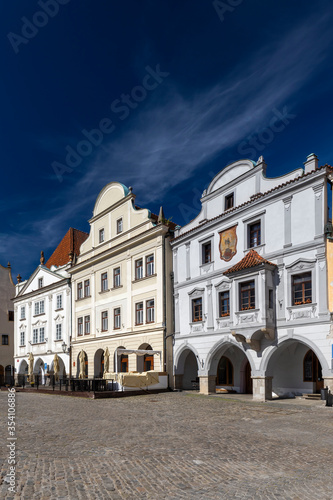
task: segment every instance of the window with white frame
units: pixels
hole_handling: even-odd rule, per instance
[[[298,305],[312,303],[312,277],[311,272],[301,273],[303,274],[292,275],[292,305]]]
[[[117,234],[121,233],[123,230],[123,221],[121,217],[119,220],[118,218],[116,225],[117,223]]]
[[[99,243],[105,242],[104,241],[104,237],[105,235],[104,228],[101,228],[99,231]]]
[[[121,327],[121,311],[120,307],[114,309],[114,329],[120,329]]]
[[[25,344],[25,333],[26,332],[22,331],[20,333],[20,346],[24,346]]]
[[[44,312],[44,300],[40,301],[35,302],[35,315],[43,314]]]
[[[21,306],[20,313],[20,319],[22,320],[26,319],[26,310],[25,306]]]
[[[143,260],[142,258],[135,261],[135,279],[137,280],[143,278]]]
[[[56,308],[58,309],[62,309],[63,305],[62,304],[62,295],[57,295],[56,300]]]
[[[61,340],[62,338],[62,324],[60,323],[58,324],[56,324],[56,340]]]
[[[78,282],[80,283],[77,283],[77,298],[78,300],[83,298],[83,289],[82,282]]]
[[[101,274],[101,291],[103,292],[108,290],[108,276],[107,272],[105,272]]]
[[[154,256],[153,254],[146,257],[146,276],[152,276],[154,273]]]
[[[146,301],[146,323],[153,323],[155,320],[155,312],[154,303],[154,299],[153,299]]]
[[[84,331],[85,335],[91,334],[90,333],[90,315],[88,315],[84,317]]]
[[[202,244],[202,264],[206,264],[211,263],[212,259],[212,248],[211,241],[210,241]]]
[[[102,331],[107,331],[108,329],[108,311],[104,311],[101,313],[101,317]]]
[[[192,299],[192,322],[201,322],[202,320],[202,298],[200,297],[201,298]]]
[[[43,286],[43,278],[39,278],[38,281],[38,288],[42,288]]]
[[[90,295],[90,280],[88,279],[84,281],[84,297],[89,297]]]
[[[83,318],[81,317],[78,318],[77,327],[77,332],[78,336],[84,335],[83,334]]]
[[[136,325],[142,325],[143,323],[143,302],[140,302],[135,305],[136,313],[135,317],[136,319]]]
[[[114,283],[113,284],[114,288],[120,287],[121,286],[120,271],[120,267],[113,269],[113,279]]]
[[[33,329],[33,342],[34,344],[38,343],[38,327],[37,329]]]
[[[42,343],[45,341],[45,332],[44,327],[41,327],[39,330],[39,342]]]
[[[253,223],[249,224],[248,229],[248,247],[251,248],[256,247],[261,245],[261,222],[260,220]]]

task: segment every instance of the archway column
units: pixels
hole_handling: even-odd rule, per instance
[[[253,399],[259,401],[271,400],[272,398],[272,381],[273,377],[271,376],[252,376],[253,388]]]
[[[174,378],[175,389],[182,389],[183,378],[183,374],[176,374],[175,373]]]
[[[331,376],[325,377],[324,375],[324,387],[328,387],[328,388],[331,392],[332,394],[333,392],[333,377]]]
[[[199,376],[200,386],[200,391],[199,389],[200,394],[208,395],[214,393],[215,395],[216,391],[216,375],[201,375]]]

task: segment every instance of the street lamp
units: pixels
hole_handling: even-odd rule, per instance
[[[64,340],[63,343],[61,345],[63,352],[64,353],[66,353],[67,349],[67,345]]]

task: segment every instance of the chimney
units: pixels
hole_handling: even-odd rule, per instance
[[[305,174],[306,174],[318,168],[318,157],[313,153],[311,153],[311,154],[307,156],[307,159],[305,163],[304,161],[305,170]]]

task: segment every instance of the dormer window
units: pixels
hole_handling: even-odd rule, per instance
[[[104,228],[103,228],[99,230],[99,243],[100,243],[104,242],[105,232],[104,233]]]
[[[42,288],[43,286],[43,278],[39,278],[38,281],[38,288]]]
[[[230,195],[225,196],[225,205],[224,210],[228,210],[234,207],[234,193],[228,194]]]
[[[119,220],[118,218],[116,225],[117,223],[117,234],[120,234],[123,230],[123,221],[121,217]]]

